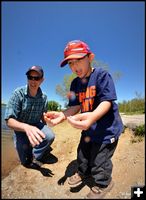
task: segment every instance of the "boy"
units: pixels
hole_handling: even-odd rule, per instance
[[[27,77],[27,85],[22,87],[17,88],[13,93],[7,105],[5,115],[5,119],[8,126],[14,130],[14,142],[22,165],[26,167],[34,168],[38,168],[46,161],[45,156],[48,158],[46,154],[50,152],[51,148],[50,146],[54,140],[55,136],[51,129],[47,127],[46,123],[43,120],[43,112],[46,112],[47,110],[48,103],[46,94],[43,93],[40,87],[41,84],[44,80],[44,74],[43,69],[39,66],[33,66],[28,69],[26,73]]]
[[[123,129],[123,125],[119,114],[117,105],[114,101],[117,99],[114,84],[112,78],[109,73],[101,68],[92,68],[91,63],[94,59],[94,55],[91,51],[89,47],[85,42],[79,40],[75,40],[68,43],[64,51],[64,59],[61,63],[61,67],[68,64],[71,70],[78,76],[72,81],[70,89],[69,108],[62,112],[49,112],[44,114],[44,118],[48,124],[55,125],[67,119],[70,124],[74,127],[82,130],[80,142],[78,146],[77,153],[78,172],[74,175],[70,177],[68,182],[72,187],[82,182],[84,178],[87,178],[90,174],[95,182],[86,198],[92,199],[96,198],[99,199],[103,198],[108,191],[113,187],[113,183],[111,175],[113,166],[112,165],[111,157],[112,157],[117,146],[118,139]]]

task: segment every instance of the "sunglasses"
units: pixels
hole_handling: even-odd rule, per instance
[[[27,76],[28,80],[32,80],[39,81],[41,78],[42,80],[42,77],[36,76],[31,76],[29,75]]]

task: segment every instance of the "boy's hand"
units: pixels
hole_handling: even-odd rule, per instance
[[[65,118],[65,116],[63,112],[49,111],[51,112],[44,113],[44,119],[49,126],[54,126],[58,124],[64,120]]]
[[[83,113],[68,117],[67,118],[68,122],[75,128],[83,130],[86,130],[90,128],[90,126],[95,122],[92,120],[91,113],[89,112],[87,113]]]

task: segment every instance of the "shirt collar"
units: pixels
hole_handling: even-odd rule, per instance
[[[37,98],[41,96],[42,96],[42,91],[40,87],[39,86],[37,93],[35,97],[32,97],[33,98]],[[25,96],[26,95],[28,95],[30,98],[31,96],[30,97],[28,90],[28,85],[26,85],[24,89]]]

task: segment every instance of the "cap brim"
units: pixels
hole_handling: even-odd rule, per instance
[[[27,75],[29,75],[30,72],[33,71],[37,72],[40,76],[43,76],[43,74],[39,71],[35,69],[31,69],[27,71],[26,74]]]
[[[66,65],[68,60],[71,59],[78,59],[83,57],[88,54],[86,53],[80,53],[76,54],[72,54],[67,57],[61,62],[60,66],[63,67]]]

